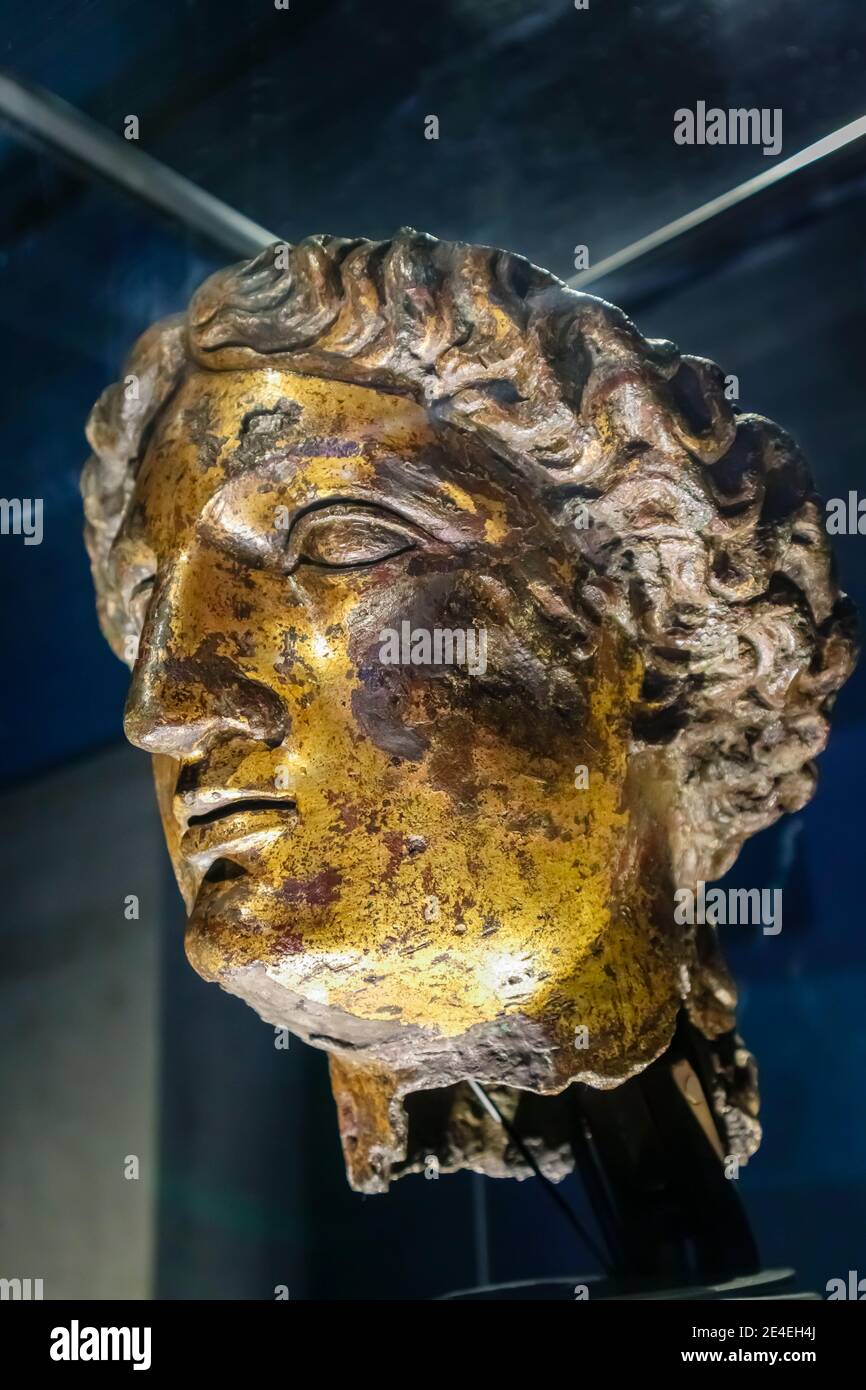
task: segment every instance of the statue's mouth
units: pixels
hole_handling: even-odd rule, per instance
[[[249,871],[248,863],[270,844],[282,838],[299,821],[296,802],[289,798],[236,797],[190,817],[181,840],[181,852],[190,866],[199,876],[200,883],[224,882]],[[226,870],[227,863],[234,867]]]
[[[220,820],[234,815],[259,811],[271,811],[278,807],[292,811],[296,810],[296,804],[292,799],[278,800],[271,798],[246,798],[228,802],[204,813],[188,817],[187,829],[197,826],[213,824]]]

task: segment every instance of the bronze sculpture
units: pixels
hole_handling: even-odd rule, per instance
[[[677,922],[673,897],[725,873],[747,837],[809,800],[830,703],[853,663],[850,612],[833,579],[828,542],[806,468],[793,442],[769,420],[732,411],[718,367],[641,335],[620,311],[507,252],[435,240],[406,228],[386,243],[318,236],[212,275],[183,314],[150,328],[90,416],[83,490],[101,624],[114,649],[133,666],[126,733],[152,753],[166,838],[189,915],[186,953],[198,973],[246,999],[266,1020],[328,1050],[350,1182],[373,1193],[435,1154],[441,1168],[524,1175],[525,1156],[478,1106],[465,1078],[482,1082],[551,1177],[573,1165],[555,1100],[575,1081],[598,1091],[619,1087],[666,1053],[681,1016],[706,1043],[720,1152],[748,1158],[759,1142],[754,1064],[735,1034],[735,994],[709,922]]]

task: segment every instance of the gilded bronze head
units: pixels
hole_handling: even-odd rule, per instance
[[[505,1173],[513,1165],[459,1090],[468,1077],[494,1088],[506,1109],[521,1092],[554,1096],[575,1081],[607,1089],[638,1073],[666,1050],[683,1009],[708,1039],[733,1038],[735,994],[709,925],[677,923],[673,895],[726,872],[746,838],[809,800],[829,703],[851,667],[850,626],[807,470],[792,440],[768,420],[733,410],[717,366],[641,335],[621,311],[507,252],[444,242],[405,229],[386,243],[318,236],[212,275],[182,314],[148,330],[91,415],[84,484],[88,542],[104,633],[133,672],[125,723],[130,740],[152,753],[166,838],[188,913],[186,953],[199,974],[247,1000],[265,1019],[329,1051],[350,1180],[370,1192],[423,1161],[410,1136],[406,1098],[439,1093],[442,1165]],[[745,1153],[758,1143],[752,1065],[732,1041],[716,1106]]]

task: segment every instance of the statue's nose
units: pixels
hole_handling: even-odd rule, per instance
[[[128,740],[147,751],[186,759],[200,754],[222,735],[245,736],[275,747],[284,740],[288,729],[289,716],[277,692],[245,674],[238,663],[229,656],[213,651],[213,644],[196,631],[195,611],[186,611],[179,580],[163,583],[154,598],[142,636],[125,709],[124,726]]]

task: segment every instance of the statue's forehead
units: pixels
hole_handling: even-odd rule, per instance
[[[159,433],[176,437],[206,432],[240,440],[248,436],[282,433],[293,438],[313,436],[324,431],[356,437],[390,435],[429,438],[433,430],[426,410],[407,395],[318,376],[305,375],[270,366],[234,370],[212,371],[192,365],[166,413]]]
[[[507,530],[508,494],[486,481],[465,474],[466,459],[454,457],[422,407],[406,396],[344,382],[268,368],[212,372],[194,368],[187,374],[150,440],[137,475],[125,534],[145,531],[161,553],[183,543],[185,535],[212,506],[242,508],[250,525],[271,525],[276,505],[297,508],[329,496],[346,496],[401,505],[405,513],[429,521],[432,511],[451,517],[455,535],[469,528],[490,541],[501,541]]]
[[[265,367],[247,370],[215,371],[191,367],[154,431],[137,474],[135,491],[139,500],[176,518],[198,514],[216,492],[232,481],[247,477],[265,484],[296,482],[300,494],[340,490],[371,482],[389,460],[403,460],[441,447],[425,410],[407,397],[372,388]]]

